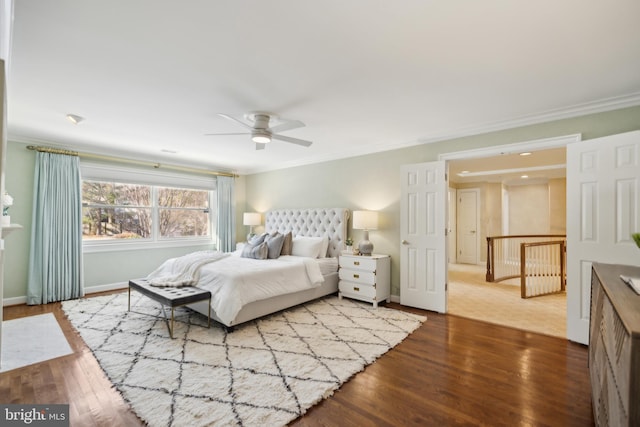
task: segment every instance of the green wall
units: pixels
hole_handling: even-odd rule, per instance
[[[242,240],[247,231],[242,224],[242,213],[246,211],[264,211],[274,208],[307,207],[346,207],[352,209],[373,209],[381,211],[380,229],[369,234],[377,252],[392,255],[392,294],[399,296],[399,267],[400,165],[437,160],[439,154],[578,133],[582,134],[583,140],[640,129],[640,106],[619,110],[427,144],[351,158],[244,176],[236,179],[236,229],[238,240]],[[26,144],[9,141],[7,150],[6,189],[16,199],[10,210],[12,221],[25,227],[8,235],[5,240],[4,298],[6,303],[16,303],[25,297],[27,285],[35,152],[27,150]],[[98,290],[103,286],[125,282],[131,278],[144,276],[157,267],[162,260],[205,248],[201,246],[115,252],[87,253],[84,259],[86,292]],[[349,233],[356,241],[362,239],[362,231],[356,230]]]
[[[466,137],[351,158],[250,175],[246,176],[246,210],[264,211],[275,208],[310,207],[346,207],[353,210],[362,209],[380,210],[380,229],[370,232],[370,239],[374,244],[374,252],[390,254],[392,258],[392,295],[399,296],[400,282],[399,235],[400,207],[400,165],[438,160],[440,154],[580,133],[584,140],[640,129],[640,106],[624,109]],[[356,242],[362,238],[362,230],[349,231]]]
[[[6,180],[6,191],[14,197],[14,204],[9,211],[12,223],[23,225],[23,230],[12,231],[5,240],[4,300],[6,304],[22,303],[27,292],[33,189],[33,182],[35,162],[35,152],[27,149],[26,144],[9,141],[7,149]],[[211,249],[210,245],[193,246],[111,252],[84,253],[85,291],[88,293],[103,290],[114,285],[126,283],[129,279],[143,277],[159,266],[161,262],[169,258],[179,256],[193,251]],[[244,204],[244,178],[240,177],[236,182],[238,203]],[[242,225],[241,213],[239,213],[240,218],[237,222],[236,228],[239,234],[246,233]]]

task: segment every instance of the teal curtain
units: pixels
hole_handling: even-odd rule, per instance
[[[218,209],[217,220],[217,250],[224,252],[230,252],[235,250],[235,213],[234,190],[235,179],[232,177],[225,177],[221,176],[217,178],[217,205]]]
[[[77,298],[84,295],[82,251],[82,197],[79,158],[74,156],[41,152],[37,151],[34,182],[34,192],[27,300],[28,305],[40,304]]]

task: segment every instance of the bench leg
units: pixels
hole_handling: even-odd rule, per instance
[[[130,307],[131,291],[131,286],[129,286],[128,291],[128,311],[130,311]]]
[[[173,340],[174,321],[174,307],[171,307],[171,317],[170,332],[170,336]]]

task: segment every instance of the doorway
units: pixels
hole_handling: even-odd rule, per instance
[[[457,240],[457,263],[466,264],[478,264],[479,246],[480,206],[480,190],[476,188],[457,190],[456,203],[457,228],[456,232]]]
[[[457,238],[452,242],[453,230],[449,235],[449,245],[455,245],[457,258],[448,267],[448,312],[454,314],[545,334],[566,337],[566,294],[524,299],[520,298],[519,280],[491,283],[485,281],[486,265],[486,248],[483,244],[476,252],[477,259],[460,257],[463,244],[461,222],[462,218],[469,215],[466,211],[474,206],[473,193],[469,192],[463,199],[459,195],[466,190],[477,191],[476,205],[478,213],[476,236],[477,242],[484,242],[486,236],[506,234],[509,211],[508,203],[497,202],[507,199],[509,185],[527,185],[524,180],[539,186],[552,179],[563,179],[565,174],[566,144],[580,140],[580,134],[571,136],[487,149],[441,155],[441,159],[446,160],[450,175],[450,185],[459,187],[451,189],[457,194],[457,204],[448,206],[458,211],[448,216],[457,218]],[[480,219],[480,206],[487,198],[494,206],[482,206],[482,219]],[[560,214],[566,223],[566,197]],[[562,154],[561,160],[552,160],[557,154]],[[520,156],[520,153],[531,153],[527,156]],[[474,183],[481,183],[473,190]]]

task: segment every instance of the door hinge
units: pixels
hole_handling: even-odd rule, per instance
[[[448,289],[448,283],[445,283],[445,291],[449,290]]]

